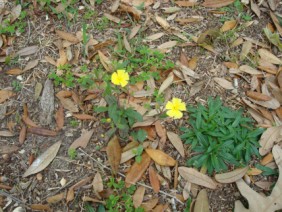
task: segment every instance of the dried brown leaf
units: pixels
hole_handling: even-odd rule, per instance
[[[26,47],[22,49],[17,52],[16,51],[16,55],[21,56],[26,56],[36,53],[38,50],[39,49],[38,46],[34,45],[36,46],[32,46]]]
[[[215,77],[212,79],[219,85],[225,89],[230,90],[234,89],[233,84],[229,81],[223,78]]]
[[[264,156],[262,160],[260,162],[262,166],[263,164],[263,166],[273,161],[274,158],[272,153],[271,152],[269,153],[265,156]]]
[[[27,64],[23,70],[23,72],[25,72],[37,66],[39,61],[38,59],[34,59],[36,60],[32,60],[29,62]]]
[[[20,131],[19,138],[19,143],[22,144],[23,144],[26,138],[27,129],[26,125],[23,125]]]
[[[19,75],[23,73],[23,70],[19,68],[13,68],[5,72],[6,74],[13,75]]]
[[[159,200],[158,198],[154,198],[150,200],[141,204],[141,208],[142,208],[146,211],[151,211],[157,204]]]
[[[75,44],[76,43],[80,42],[79,41],[79,39],[73,34],[59,30],[55,30],[56,34],[61,38]]]
[[[130,44],[127,39],[125,35],[123,35],[123,40],[124,46],[127,51],[131,53],[132,51]]]
[[[172,74],[168,74],[170,75],[164,80],[159,89],[158,94],[159,95],[164,91],[173,83],[174,77],[173,73],[170,73]]]
[[[67,193],[63,192],[56,195],[52,196],[46,198],[47,203],[52,204],[56,203],[64,199],[65,199],[66,194]]]
[[[176,149],[180,154],[183,158],[185,155],[183,143],[178,135],[172,132],[168,131],[167,134],[167,136],[170,141]]]
[[[205,0],[205,1],[202,5],[205,7],[219,8],[222,7],[232,4],[235,0]]]
[[[118,171],[119,165],[120,165],[121,157],[121,149],[118,137],[115,135],[109,142],[107,146],[106,152],[107,150],[107,156],[113,172],[115,175]]]
[[[282,60],[281,60],[277,57],[267,50],[265,49],[259,49],[258,52],[259,56],[263,59],[268,61],[269,62],[273,64],[281,65],[282,64]]]
[[[202,189],[199,193],[196,200],[194,207],[194,211],[197,212],[207,212],[211,211],[209,209],[209,203],[207,191],[204,189]]]
[[[79,147],[86,148],[94,132],[94,129],[88,131],[84,131],[81,136],[74,141],[70,146],[69,149],[77,149]]]
[[[57,131],[61,130],[64,126],[64,109],[62,105],[61,104],[55,115],[56,125],[57,125],[56,129]]]
[[[47,150],[34,160],[30,167],[27,169],[23,175],[23,177],[26,177],[30,175],[35,174],[45,169],[53,160],[56,157],[57,153],[58,152],[62,142],[60,141],[58,142],[57,142],[47,149]]]
[[[170,27],[169,23],[163,18],[157,15],[155,16],[157,23],[158,21],[158,24],[166,30],[168,30]]]
[[[149,177],[150,183],[155,193],[158,193],[160,189],[160,182],[157,174],[155,170],[151,165],[149,168]]]
[[[198,5],[198,3],[196,2],[192,2],[185,0],[187,1],[175,1],[174,3],[179,6],[184,7],[192,7]]]
[[[58,134],[57,133],[56,131],[49,130],[44,128],[38,127],[31,127],[29,128],[28,129],[28,133],[39,135],[44,136],[49,136],[54,137]]]
[[[100,173],[98,172],[97,172],[94,177],[92,184],[95,194],[98,194],[104,190],[103,181]]]
[[[2,103],[11,97],[12,97],[16,94],[12,92],[13,91],[7,90],[0,90],[0,105]]]
[[[217,185],[217,183],[212,180],[209,176],[205,175],[193,168],[181,167],[179,167],[178,170],[180,175],[186,180],[192,183],[206,187],[212,189],[216,189]]]
[[[136,208],[140,207],[141,203],[142,204],[145,192],[145,187],[143,186],[139,186],[136,190],[132,198],[134,207]]]
[[[96,117],[86,114],[72,114],[72,116],[80,120],[95,120],[96,118]]]
[[[257,92],[251,91],[246,91],[246,95],[251,98],[255,100],[262,101],[268,101],[272,99],[270,96]]]
[[[160,150],[150,149],[146,148],[148,149],[145,149],[146,153],[159,165],[164,166],[174,166],[176,162],[174,159],[162,151]]]
[[[130,33],[128,38],[129,40],[135,37],[136,34],[137,36],[137,34],[141,28],[141,25],[139,24],[135,26],[134,26],[131,31],[131,33]]]
[[[215,177],[216,181],[220,182],[221,183],[232,183],[238,180],[239,179],[240,179],[245,175],[249,168],[250,167],[246,167],[244,168],[239,168],[234,170],[230,172],[220,174],[216,174]]]
[[[274,126],[276,127],[271,127],[266,130],[262,135],[259,142],[261,146],[259,150],[260,154],[263,156],[267,154],[267,153],[271,151],[271,149],[275,143],[276,142],[280,141],[282,137],[282,126]]]
[[[237,24],[237,21],[235,20],[228,20],[230,21],[225,21],[225,22],[221,28],[220,29],[221,32],[225,32],[231,30],[235,28]]]
[[[0,150],[0,154],[10,154],[19,150],[19,148],[17,146],[13,145],[3,145],[2,143]]]
[[[126,187],[132,186],[131,185],[136,183],[142,176],[149,166],[151,161],[151,159],[147,153],[143,153],[141,157],[142,158],[140,163],[135,162],[131,167],[129,171],[126,175],[125,181],[126,183]]]
[[[243,61],[248,55],[249,54],[252,47],[252,43],[250,41],[246,41],[243,43],[242,50],[240,56],[240,61]]]

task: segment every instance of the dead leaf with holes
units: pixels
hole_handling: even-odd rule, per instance
[[[241,194],[247,199],[249,207],[249,209],[246,209],[240,201],[236,201],[235,203],[235,207],[234,211],[237,212],[274,212],[282,209],[282,154],[282,148],[277,145],[275,145],[272,150],[273,155],[280,172],[279,177],[272,191],[270,196],[264,196],[256,192],[252,189],[241,179],[236,182],[238,188]]]

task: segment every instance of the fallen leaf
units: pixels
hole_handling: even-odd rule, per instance
[[[98,54],[101,62],[103,66],[108,72],[112,72],[113,68],[112,68],[110,59],[104,55],[101,51],[98,50]]]
[[[176,64],[176,66],[180,68],[183,74],[190,76],[196,79],[200,78],[199,77],[199,75],[191,69],[182,64],[180,61],[177,61]]]
[[[139,21],[141,17],[142,12],[135,7],[132,7],[128,5],[124,4],[120,4],[119,9],[119,11],[128,13],[128,14],[132,15],[133,18],[137,21]]]
[[[39,61],[38,60],[38,59],[34,60],[33,60],[27,63],[27,64],[23,70],[23,72],[25,72],[37,66]]]
[[[275,25],[278,32],[279,32],[280,36],[282,36],[282,28],[281,24],[278,19],[276,15],[271,11],[270,10],[270,15]]]
[[[136,190],[132,198],[133,204],[135,208],[136,208],[140,207],[143,201],[144,196],[145,192],[145,187],[143,186],[139,186]]]
[[[273,64],[281,65],[282,64],[282,60],[281,60],[270,52],[268,50],[264,49],[259,49],[258,52],[259,56],[263,59]]]
[[[57,131],[61,130],[64,126],[64,109],[62,105],[61,104],[55,115],[56,125],[57,125],[56,129]]]
[[[42,205],[44,204],[31,204],[30,207],[32,210],[45,211],[51,211],[51,209],[49,205],[47,204]]]
[[[38,127],[31,127],[27,129],[28,133],[34,134],[42,136],[49,136],[53,137],[57,135],[57,132],[55,131],[49,130],[44,128]]]
[[[238,180],[239,179],[240,179],[245,175],[249,168],[250,167],[246,167],[244,168],[239,168],[234,170],[230,172],[220,174],[216,174],[215,177],[216,181],[220,182],[221,183],[232,183]]]
[[[246,211],[253,212],[263,212],[267,211],[272,212],[277,211],[282,209],[282,203],[281,199],[282,195],[282,165],[281,161],[282,155],[282,148],[277,145],[275,145],[272,150],[273,155],[278,166],[280,174],[278,179],[273,189],[272,190],[271,195],[266,197],[258,193],[253,190],[241,179],[236,182],[236,184],[241,194],[245,197],[248,202],[249,209],[246,209],[240,201],[236,201],[235,203],[235,207],[234,212],[243,212],[241,211],[248,212]]]
[[[253,91],[246,91],[246,95],[251,98],[255,100],[262,101],[268,101],[272,99],[270,96],[257,92]]]
[[[276,127],[271,127],[266,130],[262,135],[259,142],[261,146],[259,149],[260,154],[263,156],[267,154],[267,153],[271,151],[271,149],[275,143],[276,142],[278,142],[282,137],[282,126],[274,126]]]
[[[205,8],[206,7],[218,8],[226,6],[233,3],[236,0],[204,0],[206,1],[202,4]]]
[[[86,148],[94,132],[94,129],[88,131],[87,130],[83,132],[81,136],[74,141],[70,146],[69,149],[77,149],[79,147]]]
[[[26,47],[22,49],[17,52],[16,53],[17,56],[26,56],[36,53],[38,50],[39,49],[38,46],[29,46],[31,47]]]
[[[115,0],[112,4],[111,8],[111,12],[113,13],[116,12],[116,11],[118,8],[120,4],[120,0]]]
[[[104,16],[111,21],[118,24],[122,22],[121,19],[118,18],[114,16],[107,13],[104,13]]]
[[[107,150],[107,156],[113,172],[115,175],[118,171],[119,165],[120,165],[121,157],[121,149],[118,137],[115,135],[109,142],[107,146],[106,152]]]
[[[159,89],[158,94],[159,95],[164,91],[172,84],[174,79],[174,75],[171,73],[172,74],[168,74],[170,75],[164,80]]]
[[[170,141],[176,149],[180,154],[183,158],[185,155],[183,143],[178,135],[172,132],[168,131],[167,134],[167,136]]]
[[[230,90],[234,89],[234,88],[233,84],[229,81],[223,78],[215,77],[212,79],[219,85],[225,89]]]
[[[157,15],[155,16],[156,20],[160,26],[166,30],[168,30],[170,27],[169,23],[163,18]]]
[[[18,19],[22,11],[22,7],[21,4],[19,4],[17,5],[11,9],[11,18],[10,23],[12,23],[17,19]],[[1,3],[4,4],[6,3],[2,1]]]
[[[250,168],[247,172],[246,174],[250,176],[254,176],[259,175],[262,173],[262,170],[255,168]]]
[[[72,116],[80,120],[95,120],[96,118],[96,117],[86,114],[72,114]]]
[[[252,0],[251,1],[251,9],[260,19],[261,12],[259,6]]]
[[[25,172],[22,177],[26,177],[30,175],[35,174],[45,169],[53,160],[56,157],[57,153],[58,152],[62,142],[60,141],[58,142],[57,142],[50,147],[43,153],[35,159],[31,165]]]
[[[19,148],[17,146],[13,145],[3,145],[2,143],[0,150],[0,154],[10,154],[19,150]]]
[[[58,202],[64,199],[65,199],[66,193],[67,192],[62,192],[62,193],[52,196],[46,198],[46,200],[49,204],[53,204]]]
[[[13,68],[5,72],[6,74],[11,75],[19,75],[23,73],[23,70],[19,68]]]
[[[73,113],[79,112],[79,110],[77,104],[73,103],[75,102],[73,101],[72,100],[68,98],[58,97],[58,95],[56,95],[59,99],[63,107],[71,112],[75,112]]]
[[[192,184],[191,183],[187,181],[183,189],[182,195],[183,195],[184,200],[187,200],[190,196],[191,188]]]
[[[199,193],[198,195],[194,206],[194,210],[192,211],[199,212],[207,212],[211,211],[209,209],[209,203],[207,191],[204,189],[202,189]]]
[[[127,39],[125,35],[123,35],[123,40],[124,46],[127,51],[131,53],[132,51],[130,44]]]
[[[98,171],[95,175],[92,183],[93,189],[96,195],[103,191],[104,190],[103,185],[103,181],[100,173]]]
[[[13,133],[7,130],[4,130],[0,131],[0,136],[5,137],[11,137],[15,136]]]
[[[126,183],[126,187],[132,186],[131,185],[136,183],[142,176],[149,166],[151,161],[151,159],[147,153],[143,153],[141,157],[141,162],[139,163],[135,162],[131,167],[129,171],[126,175],[125,181]]]
[[[22,144],[23,144],[26,138],[27,129],[26,125],[23,125],[20,131],[19,138],[19,143]]]
[[[159,33],[153,34],[149,36],[148,36],[143,40],[146,41],[153,41],[158,39],[165,35],[165,34],[161,32]]]
[[[237,21],[235,20],[228,20],[230,21],[225,21],[223,25],[220,29],[221,32],[225,32],[231,30],[235,28],[237,24]]]
[[[135,36],[139,31],[141,27],[141,25],[139,24],[135,26],[134,26],[131,31],[131,33],[130,33],[128,38],[129,40],[133,38],[134,36],[135,38]]]
[[[243,61],[248,55],[249,54],[252,47],[252,43],[249,41],[245,41],[243,44],[241,53],[240,54],[240,61]]]
[[[239,67],[239,70],[246,73],[253,75],[258,75],[262,74],[262,72],[255,69],[247,65],[243,65]]]
[[[149,177],[150,183],[155,193],[158,193],[160,189],[160,182],[157,174],[155,170],[151,165],[149,168]]]
[[[159,165],[164,166],[174,166],[176,162],[174,159],[162,151],[161,150],[149,149],[148,148],[144,150],[146,151],[146,152],[151,158],[152,159]]]
[[[168,49],[172,48],[177,45],[177,41],[169,41],[164,43],[163,43],[157,47],[159,48],[157,49],[163,50],[164,49]]]
[[[264,166],[265,165],[273,161],[274,158],[272,153],[271,152],[269,153],[265,156],[263,158],[260,162],[260,164]]]
[[[0,90],[0,105],[2,103],[11,97],[15,95],[16,94],[9,90]]]
[[[159,200],[158,198],[154,198],[146,202],[142,203],[140,207],[144,209],[146,211],[151,211],[157,204]]]
[[[216,189],[217,185],[209,176],[205,175],[202,173],[193,168],[181,167],[179,167],[178,170],[180,175],[186,180],[192,183],[206,187],[212,189]]]
[[[187,1],[175,1],[174,3],[178,5],[178,6],[185,7],[192,7],[197,5],[200,4],[196,2],[192,2],[185,0]]]

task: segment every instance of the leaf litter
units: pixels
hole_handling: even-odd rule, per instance
[[[57,94],[55,102],[49,101],[57,110],[52,109],[46,117],[51,117],[51,121],[45,118],[34,108],[34,103],[25,92],[19,93],[5,81],[0,90],[0,104],[9,104],[8,111],[4,113],[5,120],[20,114],[11,103],[20,100],[29,104],[30,114],[23,114],[21,122],[13,129],[1,129],[1,139],[11,138],[16,145],[3,145],[0,151],[4,159],[21,153],[24,157],[31,152],[30,138],[46,136],[46,143],[51,139],[63,138],[70,141],[60,147],[65,150],[71,146],[79,152],[77,160],[81,160],[80,147],[93,152],[95,156],[99,155],[95,165],[104,163],[115,174],[115,178],[123,177],[128,187],[135,183],[138,187],[133,196],[133,203],[136,208],[140,206],[148,210],[162,210],[181,206],[176,197],[187,199],[195,186],[200,185],[199,196],[194,195],[194,211],[208,211],[209,205],[216,208],[208,198],[210,191],[201,188],[205,187],[217,190],[218,184],[202,170],[200,171],[182,166],[185,162],[182,158],[190,158],[189,145],[183,144],[179,136],[178,127],[185,123],[186,119],[179,123],[166,119],[159,119],[155,115],[164,113],[163,108],[153,101],[154,94],[163,95],[168,101],[170,93],[185,97],[188,103],[202,102],[209,93],[219,95],[236,108],[244,103],[254,120],[259,120],[258,126],[267,128],[260,139],[260,154],[265,156],[260,163],[275,169],[274,157],[279,168],[277,144],[281,145],[281,63],[281,54],[277,53],[280,46],[281,26],[278,15],[274,11],[279,8],[271,1],[264,5],[254,1],[246,1],[244,8],[250,8],[256,16],[265,18],[267,10],[270,15],[271,23],[264,23],[264,32],[270,43],[264,38],[256,40],[250,34],[241,33],[241,27],[252,27],[252,22],[244,22],[241,18],[233,17],[217,23],[217,29],[201,29],[202,20],[210,21],[202,10],[207,10],[216,17],[223,17],[227,12],[219,9],[225,7],[233,7],[241,1],[220,0],[212,1],[207,0],[202,3],[195,1],[175,1],[175,5],[145,0],[132,1],[124,0],[107,5],[109,10],[101,10],[104,18],[110,22],[111,27],[121,26],[130,29],[122,31],[120,40],[114,40],[106,34],[102,37],[99,33],[85,34],[70,27],[58,29],[55,24],[52,32],[56,41],[52,41],[56,48],[46,54],[45,49],[30,42],[23,46],[13,42],[14,38],[19,39],[20,31],[13,37],[0,34],[0,46],[5,50],[0,53],[0,61],[5,61],[5,57],[10,54],[11,46],[17,46],[14,56],[25,63],[0,67],[0,74],[5,73],[2,79],[25,79],[20,82],[28,92],[31,85],[40,84],[46,80],[46,62],[51,63],[56,73],[65,73],[60,68],[70,64],[77,66],[79,62],[89,64],[93,62],[100,65],[105,73],[112,73],[116,66],[114,51],[123,49],[132,54],[136,51],[134,44],[137,37],[153,49],[159,49],[169,55],[184,51],[190,58],[176,60],[172,55],[176,67],[165,70],[164,77],[154,79],[154,88],[147,89],[146,81],[133,97],[125,92],[120,95],[124,105],[129,104],[144,116],[144,120],[133,124],[134,130],[145,129],[148,140],[141,145],[132,146],[123,151],[126,142],[118,137],[108,137],[106,133],[107,126],[100,122],[101,116],[94,114],[91,110],[101,96],[92,93],[94,89],[77,88],[66,88],[65,82],[55,88]],[[101,169],[100,173],[91,173],[90,177],[82,174],[78,176],[70,175],[77,183],[46,199],[48,204],[63,201],[70,204],[74,199],[78,188],[88,189],[92,181],[94,196],[84,196],[81,201],[93,204],[105,204],[103,192],[107,192],[103,186],[110,174]],[[265,171],[254,167],[247,168],[232,169],[225,173],[213,175],[219,183],[229,184],[235,182],[243,194],[250,191],[243,185],[242,176],[261,176]],[[48,150],[37,158],[45,158],[39,166],[24,174],[26,177],[39,172],[48,173],[47,166],[53,166],[52,162],[61,144],[54,151]],[[236,31],[236,37],[232,41],[233,54],[230,62],[227,48],[222,51],[217,46],[218,39],[222,39],[220,32],[225,35]],[[4,19],[10,14],[10,24],[18,21],[24,8],[15,5],[11,11],[5,9]],[[53,6],[69,20],[74,20],[72,14],[68,11],[70,4],[64,5],[58,0]],[[209,66],[203,62],[220,55],[220,61],[226,65],[226,69],[222,70]],[[153,191],[173,199],[176,203],[162,204],[160,196],[148,200]],[[185,16],[184,9],[194,10],[196,5],[202,5],[198,16]],[[270,181],[262,181],[252,178],[252,184],[269,190]],[[50,209],[50,205],[33,204],[29,207],[35,209]],[[73,68],[74,78],[87,75],[77,68]],[[186,32],[182,27],[189,27],[199,25],[199,31]],[[43,99],[42,88],[33,95],[35,100]],[[170,196],[171,181],[178,194]],[[97,2],[89,1],[91,7],[103,8]],[[271,196],[262,201],[262,209],[267,202],[273,201]],[[76,132],[79,129],[89,129],[79,137]],[[255,193],[248,200],[251,206],[253,199],[260,198]],[[83,11],[88,7],[88,3],[84,2],[79,8]],[[82,167],[92,170],[89,164],[84,161]],[[128,24],[126,16],[138,22]],[[278,190],[275,186],[272,192],[275,200]],[[244,211],[236,202],[235,210]],[[197,49],[202,49],[207,55],[203,56]],[[74,132],[78,138],[70,140]],[[143,159],[138,163],[136,159],[139,155]],[[100,130],[98,134],[94,133],[94,127]],[[146,102],[156,109],[147,108]],[[154,67],[149,72],[160,71]],[[146,119],[147,114],[156,118]],[[63,169],[56,169],[57,176]],[[41,126],[37,124],[41,117]],[[142,146],[143,153],[138,152]],[[142,180],[145,186],[139,185]],[[97,85],[103,83],[96,80]],[[187,91],[185,95],[180,89]],[[87,57],[82,57],[83,51]],[[178,169],[178,159],[181,165]],[[204,69],[203,64],[209,67]],[[73,164],[72,170],[77,166]],[[272,11],[268,11],[268,5]],[[49,98],[45,102],[47,106]],[[189,119],[189,113],[185,118]],[[33,143],[33,147],[39,145]],[[27,165],[21,164],[21,168]],[[124,63],[123,59],[118,62]]]

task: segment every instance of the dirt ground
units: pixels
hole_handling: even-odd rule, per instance
[[[92,108],[100,103],[102,96],[96,89],[86,89],[77,84],[70,88],[65,85],[56,85],[51,80],[53,95],[42,102],[42,91],[37,92],[38,86],[44,87],[50,73],[57,70],[46,57],[54,58],[55,64],[61,56],[56,42],[61,39],[55,31],[60,30],[74,34],[82,30],[83,26],[87,25],[87,35],[91,35],[97,42],[105,46],[99,49],[108,57],[112,56],[117,42],[117,34],[126,35],[137,24],[142,25],[138,35],[142,39],[157,33],[165,33],[161,38],[145,43],[153,50],[165,42],[175,40],[179,42],[174,46],[166,48],[166,58],[175,64],[183,53],[188,59],[197,58],[196,66],[194,70],[201,78],[190,78],[191,84],[187,84],[185,79],[178,78],[165,92],[165,98],[178,97],[188,104],[206,103],[209,96],[220,96],[224,104],[235,109],[247,107],[241,99],[250,88],[251,76],[230,74],[229,69],[223,62],[239,62],[242,46],[230,47],[237,38],[248,39],[270,46],[280,59],[282,53],[266,39],[262,29],[272,22],[267,5],[260,5],[261,14],[259,19],[247,4],[243,8],[243,14],[250,17],[250,21],[238,16],[239,12],[232,4],[228,6],[230,10],[202,6],[203,1],[198,1],[198,5],[191,7],[180,7],[174,1],[147,1],[141,11],[140,20],[134,20],[134,13],[118,8],[114,13],[110,12],[115,1],[74,1],[59,13],[55,13],[53,9],[64,1],[51,1],[50,5],[44,1],[3,1],[5,5],[0,17],[4,20],[16,5],[21,4],[21,11],[26,11],[26,16],[21,20],[15,20],[23,25],[23,32],[7,33],[0,34],[5,44],[0,49],[0,90],[11,90],[15,94],[0,104],[0,131],[10,131],[12,136],[0,136],[0,145],[16,148],[1,156],[0,167],[0,210],[7,211],[37,211],[30,206],[35,204],[46,206],[48,211],[92,211],[84,209],[86,202],[81,199],[86,196],[96,198],[92,186],[92,179],[98,171],[101,175],[103,182],[108,182],[112,175],[106,152],[106,147],[110,139],[107,134],[111,128],[110,124],[100,120],[108,118],[104,113],[96,114]],[[147,171],[139,181],[147,186],[143,202],[158,197],[158,204],[167,206],[155,211],[184,211],[186,201],[183,200],[182,191],[187,181],[178,176],[178,186],[174,189],[175,166],[171,168],[171,178],[167,177],[159,166],[154,166],[162,179],[161,193],[154,193],[151,188]],[[216,190],[208,189],[209,211],[230,212],[234,210],[234,201],[241,200],[247,205],[234,183],[220,185]],[[60,131],[56,131],[57,125],[55,115],[61,104],[56,94],[63,90],[67,90],[75,93],[79,100],[78,112],[94,116],[92,120],[81,120],[73,117],[71,112],[64,110],[64,126]],[[23,177],[33,160],[58,141],[63,141],[53,161],[39,174]],[[220,28],[226,20],[236,20],[238,25],[235,31],[222,33],[214,39],[210,34],[206,37],[213,50],[207,50],[194,42],[192,36],[198,36],[207,30]],[[98,52],[93,45],[89,47],[88,56],[79,55],[72,68],[76,75],[85,74],[80,67],[85,66],[88,71],[102,66],[98,58]],[[44,136],[27,131],[24,141],[18,142],[23,126],[27,124],[22,119],[27,112],[29,119],[38,126],[57,132],[54,136]],[[78,148],[76,159],[71,159],[68,153],[69,146],[86,130],[92,129],[93,133],[86,148]],[[172,144],[167,141],[162,150],[178,161],[178,166],[186,166],[186,161],[191,155],[190,146],[184,143],[185,157],[181,157]],[[47,198],[60,194],[67,195],[68,188],[88,177],[92,178],[75,191],[73,200],[68,202],[64,198],[56,203],[47,204]],[[179,128],[187,125],[188,114],[184,114],[183,119],[175,120],[168,118],[161,119],[162,124],[166,130],[181,134]],[[232,82],[236,81],[237,88],[229,91],[213,81],[214,77],[224,78]],[[54,98],[53,113],[46,116],[52,119],[48,124],[44,123],[42,105],[51,103]],[[134,159],[120,165],[116,179],[123,179],[134,162]],[[31,69],[18,74],[7,74],[6,72],[13,69],[24,70],[29,61],[38,60],[38,64]],[[155,20],[157,15],[164,18],[171,16],[169,29],[165,29]],[[38,46],[34,53],[15,56],[16,52],[29,46]],[[171,71],[171,69],[163,72],[160,80],[155,82],[158,89]],[[105,12],[123,21],[120,25],[104,17]],[[71,49],[74,53],[79,46],[81,51],[85,47],[81,40]],[[179,7],[179,11],[166,13],[165,8]],[[182,39],[173,34],[175,28],[187,39]],[[147,97],[137,101],[155,104]],[[265,180],[274,182],[277,177],[261,177]],[[254,43],[250,54],[256,55],[257,47]],[[282,4],[278,3],[276,12],[281,14]],[[265,191],[253,184],[252,188],[259,192]],[[94,98],[84,101],[89,94],[96,94]],[[120,4],[132,5],[132,1],[121,1]],[[197,196],[192,191],[190,194],[194,203]],[[90,203],[97,212],[98,203],[92,202]],[[181,25],[183,19],[196,18]],[[128,140],[121,140],[122,147],[127,144]],[[160,141],[155,132],[156,137],[150,141]],[[67,13],[73,14],[74,18],[68,18]],[[109,40],[113,41],[113,45],[106,45]],[[96,2],[95,6],[91,6],[91,2]],[[67,180],[63,185],[61,179]],[[194,86],[199,82],[201,86]],[[204,187],[199,186],[198,190]]]

